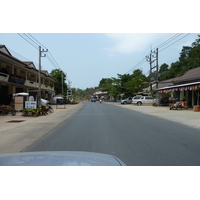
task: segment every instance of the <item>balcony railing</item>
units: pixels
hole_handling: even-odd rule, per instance
[[[27,86],[38,88],[39,87],[39,83],[35,82],[31,80],[25,80],[24,85]],[[0,72],[0,81],[10,82],[9,81],[9,75],[2,72]],[[41,89],[48,90],[54,90],[54,87],[52,86],[47,85],[43,84],[41,84]]]

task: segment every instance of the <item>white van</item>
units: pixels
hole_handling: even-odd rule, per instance
[[[151,104],[155,102],[155,99],[151,96],[142,96],[138,97],[140,96],[135,96],[134,98],[133,96],[132,103],[139,105],[137,106],[141,106],[143,104]]]

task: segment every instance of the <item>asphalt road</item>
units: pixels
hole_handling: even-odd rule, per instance
[[[40,140],[29,147],[24,151],[86,151],[112,154],[118,157],[128,165],[133,166],[200,166],[200,135],[199,130],[185,125],[145,114],[132,110],[126,109],[109,104],[96,102],[85,102],[86,106],[71,118],[57,128],[52,132],[48,134]]]

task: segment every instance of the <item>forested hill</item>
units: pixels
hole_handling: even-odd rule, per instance
[[[170,67],[166,64],[165,63],[160,66],[159,73],[159,79],[160,81],[172,78],[181,76],[189,70],[198,67],[200,67],[200,35],[198,35],[198,38],[193,42],[191,46],[183,46],[181,53],[180,51],[180,56],[178,61],[172,63]]]

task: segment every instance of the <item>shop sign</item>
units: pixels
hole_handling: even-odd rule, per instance
[[[25,108],[30,109],[36,109],[36,101],[25,101]]]
[[[26,79],[23,77],[12,74],[9,76],[9,80],[7,81],[18,84],[22,84],[23,85],[24,84]]]

